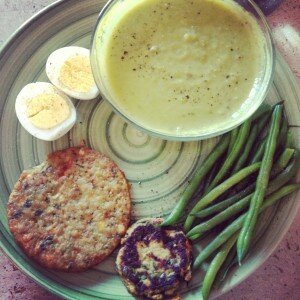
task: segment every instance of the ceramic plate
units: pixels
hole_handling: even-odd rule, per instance
[[[22,170],[36,165],[45,159],[47,153],[78,144],[84,139],[87,145],[108,155],[123,169],[132,185],[134,209],[133,218],[156,216],[165,216],[171,210],[196,168],[215,144],[215,139],[200,142],[182,143],[165,141],[153,138],[127,124],[115,114],[107,103],[101,99],[83,102],[74,101],[79,115],[75,128],[67,135],[53,143],[39,141],[25,132],[18,122],[14,110],[15,97],[26,83],[38,81],[47,81],[44,68],[47,57],[55,49],[69,45],[90,46],[92,31],[98,14],[105,2],[98,0],[75,1],[66,0],[56,2],[31,19],[18,31],[13,36],[0,55],[0,178],[0,244],[4,251],[19,268],[38,283],[55,294],[68,299],[133,299],[121,282],[114,269],[115,253],[95,269],[79,274],[70,274],[48,271],[40,267],[27,258],[15,243],[8,229],[6,214],[6,203],[10,192]],[[241,268],[232,271],[224,285],[213,296],[223,294],[248,276],[266,260],[288,229],[296,213],[299,203],[297,195],[293,195],[278,205],[269,209],[260,221],[258,234],[250,255]],[[284,98],[289,121],[293,126],[295,146],[300,144],[299,128],[300,124],[300,93],[293,75],[282,58],[278,55],[274,81],[266,101],[274,103]],[[181,292],[185,299],[199,299],[199,291],[202,274],[199,272],[189,286],[183,288]]]

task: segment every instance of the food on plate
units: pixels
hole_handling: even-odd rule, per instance
[[[231,237],[236,233],[239,233],[246,219],[246,212],[245,214],[240,215],[219,233],[201,252],[195,259],[193,264],[193,268],[196,269],[200,267],[202,263],[211,256],[214,252],[216,250],[227,241]],[[261,213],[282,198],[291,193],[299,189],[300,187],[300,183],[296,184],[288,184],[277,190],[271,195],[267,199],[266,197],[265,201],[258,212]]]
[[[59,49],[55,51],[49,56],[46,66],[46,72],[52,84],[44,82],[37,82],[26,85],[21,91],[17,97],[15,107],[18,119],[24,128],[31,134],[37,138],[47,141],[52,141],[57,139],[64,135],[72,128],[76,121],[76,111],[72,102],[68,96],[82,100],[88,100],[93,99],[98,96],[99,92],[94,80],[91,68],[89,55],[90,51],[85,48],[72,46]]]
[[[32,135],[37,138],[47,141],[52,141],[57,139],[64,135],[72,128],[76,121],[76,111],[72,102],[69,97],[57,89],[56,87],[49,83],[43,82],[37,82],[35,83],[30,83],[23,88],[18,95],[15,104],[15,108],[18,119],[23,127]]]
[[[147,218],[140,220],[131,226],[122,240],[121,247],[116,260],[117,270],[129,291],[134,294],[140,296],[145,296],[151,299],[164,299],[165,297],[174,295],[179,286],[182,281],[189,281],[191,277],[192,247],[182,231],[173,227],[164,228],[160,226],[162,219],[158,218]]]
[[[85,48],[73,46],[71,47],[67,47],[61,48],[53,52],[49,57],[46,64],[46,72],[49,79],[56,87],[71,97],[82,100],[89,100],[93,99],[99,95],[99,91],[95,83],[90,63],[90,50]]]
[[[237,235],[235,234],[224,244],[222,245],[220,249],[214,257],[206,272],[205,276],[203,280],[202,287],[201,292],[202,290],[202,296],[203,300],[204,300],[208,299],[210,291],[217,273],[224,262],[225,262],[226,258],[230,252],[232,250],[237,238]]]
[[[246,220],[246,214],[244,214],[239,217],[233,222],[229,225],[213,240],[206,246],[196,258],[194,262],[193,268],[196,269],[200,267],[218,248],[219,252],[213,257],[208,270],[203,281],[202,291],[202,295],[204,300],[208,299],[210,289],[213,283],[215,278],[226,259],[230,249],[235,244],[237,237],[237,233],[239,233],[243,225]],[[291,184],[285,186],[277,191],[268,198],[261,207],[259,213],[263,212],[267,208],[275,203],[282,198],[294,192],[300,188],[300,184]],[[234,261],[235,257],[231,260],[236,264],[239,260]]]
[[[245,208],[249,207],[250,201],[254,193],[251,193],[244,197],[237,194],[230,198],[212,206],[208,209],[206,214],[205,209],[195,214],[195,216],[202,219],[215,212],[215,215],[206,221],[202,222],[187,233],[187,235],[191,240],[195,240],[202,236],[206,232],[211,230],[223,222],[230,219],[231,216],[237,215],[245,210]],[[266,197],[273,193],[285,185],[294,177],[298,167],[297,159],[293,158],[292,162],[283,166],[278,175],[274,179],[270,181],[268,187],[266,191]],[[254,191],[255,187],[255,183],[249,185],[249,190],[247,187],[247,193],[251,190]],[[268,197],[263,202],[267,202]],[[295,155],[299,156],[299,153]]]
[[[195,205],[189,214],[184,224],[184,230],[187,231],[190,229],[195,219],[194,214],[198,212],[207,207],[207,206],[215,201],[227,191],[231,188],[239,183],[254,173],[257,173],[261,166],[261,163],[256,163],[242,169],[227,179],[209,192],[206,193]]]
[[[106,258],[117,247],[129,224],[131,212],[130,188],[122,171],[105,155],[85,147],[74,147],[54,152],[48,156],[47,160],[40,165],[32,169],[23,171],[10,196],[7,208],[9,228],[16,241],[26,254],[44,267],[57,270],[71,272],[79,272],[95,266]]]
[[[241,264],[251,245],[255,232],[258,215],[282,198],[299,189],[300,184],[292,184],[291,182],[299,167],[300,150],[293,149],[291,134],[283,109],[283,104],[279,103],[271,107],[266,107],[236,129],[222,137],[213,150],[206,158],[189,182],[178,203],[168,217],[160,225],[179,225],[182,221],[188,238],[195,243],[209,233],[213,234],[212,238],[196,257],[193,263],[193,269],[199,269],[205,262],[210,261],[202,286],[202,293],[203,299],[208,299],[210,291],[216,280],[222,282],[230,268],[239,262]],[[193,199],[196,193],[200,195],[199,199]],[[192,200],[192,207],[187,207]]]
[[[271,174],[271,170],[273,165],[275,153],[280,133],[280,128],[282,117],[283,105],[277,105],[273,111],[272,118],[268,134],[267,136],[265,150],[262,158],[262,162],[261,167],[258,174],[256,182],[256,187],[249,206],[249,211],[248,211],[237,241],[237,252],[239,263],[241,263],[249,249],[250,243],[253,238],[255,228],[260,209],[262,205],[267,189],[269,183],[269,179]]]
[[[196,0],[192,1],[174,0],[169,2],[157,0],[139,0],[124,4],[122,8],[117,6],[105,15],[107,24],[104,31],[100,28],[95,40],[96,53],[99,64],[104,95],[110,99],[123,114],[146,129],[167,135],[195,136],[208,132],[215,132],[235,122],[254,106],[252,97],[262,76],[265,54],[264,50],[265,44],[262,31],[254,18],[233,0]]]

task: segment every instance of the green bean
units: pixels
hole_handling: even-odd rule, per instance
[[[232,166],[236,160],[245,144],[246,140],[248,137],[250,129],[251,124],[251,120],[248,119],[248,120],[243,123],[240,127],[237,138],[235,142],[232,150],[228,155],[221,168],[214,179],[209,188],[208,191],[209,192],[221,181],[230,170]]]
[[[207,192],[210,185],[218,171],[219,167],[221,163],[217,162],[216,162],[214,166],[213,166],[211,171],[208,175],[205,183],[203,195],[205,195]]]
[[[252,164],[262,160],[264,153],[267,140],[267,137],[264,137],[258,145],[257,149],[252,158],[250,161],[250,164]],[[277,148],[283,145],[283,140],[284,140],[287,133],[287,129],[286,124],[287,126],[286,120],[283,124],[281,129],[280,132],[277,145]]]
[[[250,155],[249,164],[252,164],[256,162],[261,161],[262,155],[263,157],[264,148],[264,144],[262,144],[265,139],[266,138],[264,138],[257,142],[253,148],[257,150]],[[274,109],[277,104],[273,106],[268,106],[268,110],[265,113],[264,120],[260,120],[262,121],[258,123],[258,129],[259,135],[260,135],[262,131],[267,124],[270,118],[270,114]]]
[[[243,151],[235,165],[231,173],[232,174],[236,173],[238,171],[243,168],[245,164],[249,154],[257,137],[258,133],[258,126],[256,123],[252,128],[250,132],[248,140]]]
[[[272,105],[265,103],[262,104],[253,115],[251,118],[253,121],[259,119],[260,119],[266,115],[270,116],[271,113],[277,105],[285,103],[283,102],[285,101],[281,101],[277,103],[273,105]],[[260,128],[259,132],[261,130]]]
[[[277,175],[274,179],[271,180],[268,186],[267,192],[269,193],[273,193],[276,189],[279,186],[288,182],[293,178],[297,171],[299,166],[299,162],[300,154],[299,150],[295,150],[295,152],[294,156],[292,160],[285,169],[278,174]]]
[[[282,118],[282,120],[280,128],[280,130],[277,143],[277,148],[284,147],[286,142],[287,135],[288,129],[288,124],[285,116],[283,113]]]
[[[271,194],[264,202],[261,207],[259,211],[259,213],[261,213],[269,207],[275,203],[280,199],[292,193],[300,188],[300,183],[296,183],[294,184],[290,184],[285,186],[281,188],[277,191]]]
[[[267,190],[267,195],[272,193],[291,180],[294,176],[298,168],[299,164],[299,157],[300,155],[298,149],[295,153],[294,157],[291,162],[287,166],[283,166],[284,169],[273,179],[269,183]],[[255,184],[252,184],[244,190],[237,194],[221,202],[207,208],[199,212],[194,214],[195,217],[202,218],[221,212],[233,204],[237,202],[242,199],[255,189]]]
[[[232,150],[236,140],[238,134],[239,128],[239,127],[235,128],[230,132],[230,141],[227,153],[229,154]]]
[[[195,218],[192,214],[199,211],[207,206],[230,188],[251,174],[259,170],[261,164],[260,163],[256,163],[241,170],[216,187],[202,198],[201,198],[191,211],[184,224],[184,230],[187,231],[189,230]]]
[[[231,249],[232,249],[236,241],[238,235],[234,235],[221,247],[219,251],[213,259],[209,266],[204,278],[203,281],[202,290],[201,288],[203,300],[207,300],[209,297],[210,291],[216,276],[218,272],[222,266]]]
[[[248,250],[252,237],[261,205],[268,185],[271,170],[279,134],[279,128],[283,109],[282,105],[275,106],[272,116],[271,125],[269,131],[266,142],[266,146],[262,161],[262,165],[259,172],[256,183],[256,188],[254,194],[251,199],[249,210],[241,231],[238,238],[237,245],[237,250],[239,262],[240,264],[246,253]]]
[[[242,226],[243,222],[245,218],[245,215],[242,215],[239,217],[228,226],[213,240],[204,248],[196,258],[193,265],[193,269],[198,269],[205,260],[210,257],[212,253],[216,250],[222,245],[232,236],[239,231]]]
[[[194,240],[200,237],[206,232],[214,228],[221,223],[229,219],[233,216],[239,213],[244,210],[248,205],[249,207],[249,203],[253,194],[254,193],[252,193],[231,206],[230,206],[223,211],[216,215],[212,218],[194,227],[187,233],[187,237],[191,239],[192,240]]]
[[[260,134],[265,127],[269,120],[271,113],[271,111],[269,111],[262,116],[261,117],[257,124],[258,126],[258,133]]]
[[[252,164],[261,161],[264,154],[266,143],[267,142],[266,139],[268,137],[265,137],[258,146],[257,150],[254,154],[251,160],[250,159],[250,164]],[[242,189],[249,184],[247,183],[249,182],[242,182],[239,188]],[[280,142],[277,146],[276,151],[279,152],[279,149],[282,145]]]
[[[266,143],[266,138],[264,138],[260,143],[258,146],[258,147],[253,157],[250,161],[250,164],[257,163],[255,162],[261,161],[264,154]]]
[[[214,205],[208,207],[198,212],[193,214],[195,217],[200,218],[204,218],[210,216],[223,210],[242,199],[249,194],[249,192],[253,191],[255,187],[255,185],[253,184],[237,194],[230,197],[231,198],[226,199],[219,203],[217,203]]]
[[[183,214],[187,204],[197,189],[201,181],[211,169],[215,163],[228,148],[230,136],[226,134],[221,139],[214,149],[207,157],[199,168],[195,173],[195,174],[189,183],[175,207],[170,214],[164,221],[161,226],[173,225],[176,224]]]
[[[227,275],[227,274],[233,265],[237,263],[237,258],[236,247],[233,247],[230,251],[225,260],[222,266],[222,267],[217,274],[214,284],[213,284],[215,288],[219,288],[222,283],[225,279]]]
[[[254,143],[269,120],[270,116],[270,112],[267,112],[262,115],[254,126],[252,126],[250,134],[247,142],[245,148],[236,164],[231,173],[233,174],[246,165],[247,161],[251,157],[250,153],[252,148],[256,148],[252,146],[254,145]],[[247,178],[244,182],[242,182],[237,186],[238,190],[244,189],[249,183]],[[255,159],[255,163],[256,162],[260,161],[259,156]],[[228,194],[231,195],[235,193],[233,190],[232,192]]]
[[[295,153],[295,149],[286,148],[284,150],[279,158],[274,165],[273,165],[271,174],[277,174],[287,165],[294,155]]]
[[[252,119],[255,120],[259,118],[264,115],[264,114],[269,113],[273,110],[273,106],[270,106],[272,105],[266,103],[262,103],[261,105],[254,114],[253,113]]]
[[[290,129],[288,129],[286,138],[285,147],[286,148],[292,148],[293,142],[293,138],[292,133]]]
[[[246,213],[239,217],[229,225],[213,240],[204,248],[196,258],[194,262],[193,267],[195,269],[199,268],[204,261],[216,250],[223,244],[232,236],[241,229],[246,218]],[[260,214],[266,209],[275,203],[280,199],[300,188],[300,184],[292,184],[284,187],[274,193],[267,198],[264,202],[259,211]]]

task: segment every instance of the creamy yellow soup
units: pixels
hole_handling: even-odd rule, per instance
[[[117,16],[108,20],[107,37],[103,53],[104,83],[108,92],[121,111],[128,117],[143,127],[168,135],[190,136],[217,130],[236,119],[252,104],[249,99],[261,75],[264,41],[261,30],[252,16],[230,0],[174,0],[170,1],[152,0],[128,0],[126,10],[120,10]]]

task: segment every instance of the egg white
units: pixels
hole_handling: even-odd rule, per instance
[[[17,97],[15,104],[15,109],[17,117],[19,121],[26,131],[27,131],[32,135],[37,138],[46,141],[53,141],[61,137],[67,133],[74,125],[76,121],[76,110],[72,102],[69,97],[60,91],[54,86],[50,83],[42,82],[38,82],[34,83],[31,83],[25,86],[20,92]],[[70,109],[70,116],[63,122],[50,129],[40,129],[33,125],[27,116],[27,106],[26,101],[42,94],[56,94],[60,96],[65,100],[68,105]]]
[[[81,92],[75,91],[63,85],[59,80],[60,71],[65,62],[72,57],[77,56],[87,57],[90,58],[90,50],[85,48],[74,46],[67,47],[61,48],[53,52],[48,58],[46,65],[46,72],[49,79],[51,83],[68,95],[76,99],[83,100],[90,100],[95,98],[99,95],[99,91],[97,87],[95,82],[88,92]]]

